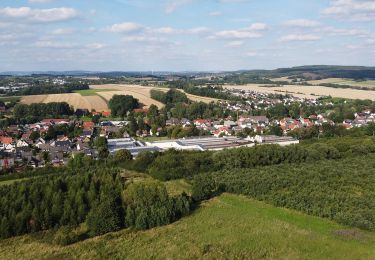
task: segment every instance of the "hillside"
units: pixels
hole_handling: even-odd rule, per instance
[[[348,228],[325,219],[305,215],[297,212],[275,207],[237,195],[224,194],[205,203],[190,216],[170,225],[141,232],[135,232],[127,230],[109,234],[84,241],[71,246],[63,247],[52,245],[48,242],[48,235],[29,235],[0,241],[0,259],[54,259],[58,258],[65,259],[81,258],[90,259],[106,258],[137,259],[155,258],[160,259],[170,258],[175,259],[208,258],[240,258],[319,259],[323,258],[344,259],[368,259],[375,254],[375,234]]]

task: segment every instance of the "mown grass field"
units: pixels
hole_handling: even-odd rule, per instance
[[[150,259],[257,259],[261,258],[270,259],[375,259],[375,234],[345,227],[325,219],[309,216],[293,211],[273,207],[262,202],[231,194],[224,194],[205,203],[191,215],[173,224],[146,231],[138,232],[127,230],[109,234],[91,239],[66,247],[51,245],[47,235],[35,234],[0,241],[0,259]]]

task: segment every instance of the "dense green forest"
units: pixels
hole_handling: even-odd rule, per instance
[[[107,163],[95,161],[81,155],[71,160],[67,168],[62,168],[54,174],[17,182],[11,185],[0,186],[0,234],[2,238],[66,226],[76,226],[85,221],[88,227],[87,235],[94,236],[117,230],[126,227],[133,227],[137,229],[145,229],[160,225],[167,224],[189,213],[191,206],[191,200],[186,194],[170,197],[163,184],[153,181],[139,183],[125,182],[118,167],[114,167],[116,160]],[[65,228],[56,233],[61,243],[66,244],[81,239],[77,237],[71,237],[71,232],[64,233]]]
[[[110,100],[108,104],[112,112],[112,115],[117,116],[126,116],[128,112],[130,112],[134,109],[139,107],[139,104],[138,99],[133,98],[133,96],[127,95],[114,95]]]
[[[12,121],[17,122],[22,124],[25,123],[33,123],[41,120],[45,118],[63,118],[67,116],[73,115],[74,111],[72,107],[68,103],[64,102],[54,102],[46,104],[40,103],[34,103],[29,105],[23,104],[16,104],[13,110],[13,114],[14,118],[9,119],[8,121]],[[11,123],[13,122],[8,122]]]

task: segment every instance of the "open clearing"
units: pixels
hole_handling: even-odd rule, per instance
[[[352,89],[333,88],[321,86],[309,86],[291,85],[287,85],[280,87],[265,87],[268,85],[256,84],[248,84],[246,85],[224,85],[223,87],[227,89],[254,90],[258,92],[280,94],[290,94],[294,96],[305,98],[316,98],[322,96],[328,96],[345,98],[352,99],[366,99],[375,100],[375,91],[371,91]]]
[[[75,108],[87,109],[91,111],[93,109],[97,111],[108,111],[108,105],[103,99],[98,96],[83,96],[77,93],[68,93],[66,94],[56,94],[40,95],[26,96],[22,97],[21,103],[27,104],[38,103],[64,102],[66,102]]]
[[[125,230],[90,239],[73,245],[64,247],[51,245],[47,234],[44,238],[41,234],[28,235],[0,241],[0,259],[109,259],[254,259],[264,258],[271,259],[373,259],[375,255],[375,234],[355,229],[351,229],[328,220],[309,216],[293,211],[274,207],[267,204],[240,196],[228,194],[224,194],[205,203],[191,215],[171,225],[155,228],[151,230],[138,232]]]

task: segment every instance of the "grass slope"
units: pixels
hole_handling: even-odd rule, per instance
[[[227,258],[232,259],[241,258],[252,259],[256,258],[281,259],[369,259],[375,257],[375,234],[356,230],[349,230],[345,227],[325,219],[309,216],[293,211],[273,207],[267,204],[236,195],[225,194],[205,203],[193,214],[171,225],[140,232],[135,232],[127,230],[109,234],[65,247],[56,246],[49,244],[48,239],[40,235],[26,236],[0,241],[0,259],[38,259],[42,258],[53,259],[97,259],[101,258],[110,259],[188,259],[202,258],[217,259]]]

